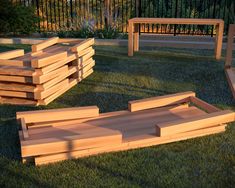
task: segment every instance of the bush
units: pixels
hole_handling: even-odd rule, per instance
[[[37,31],[37,24],[39,20],[39,19],[35,14],[35,9],[32,7],[26,7],[19,5],[14,4],[12,3],[8,0],[0,0],[0,33],[7,34],[11,33],[15,35],[18,34],[29,34],[33,32]]]

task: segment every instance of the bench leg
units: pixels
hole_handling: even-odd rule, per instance
[[[139,24],[135,24],[134,27],[134,51],[139,51]]]
[[[133,56],[133,23],[129,22],[128,33],[129,31],[128,36],[128,56]]]
[[[220,24],[216,26],[216,32],[215,47],[215,57],[218,61],[221,57],[222,49],[223,38],[224,24]]]

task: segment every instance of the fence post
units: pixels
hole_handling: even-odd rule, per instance
[[[177,18],[178,16],[178,0],[176,0],[175,10],[175,14],[174,17]],[[176,29],[177,25],[175,23],[174,28],[174,36],[176,36]]]

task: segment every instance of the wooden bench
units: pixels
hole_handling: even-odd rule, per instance
[[[218,133],[225,131],[226,124],[235,120],[235,113],[229,110],[221,110],[214,106],[196,97],[194,92],[186,92],[154,97],[132,101],[129,101],[127,110],[104,113],[99,114],[99,109],[95,106],[68,108],[62,109],[35,111],[17,112],[17,119],[21,124],[21,129],[19,133],[21,149],[21,154],[23,162],[34,161],[36,165],[45,164],[68,159],[75,158],[109,152],[119,151],[156,145],[178,141]]]
[[[201,19],[181,18],[133,18],[128,21],[129,22],[128,47],[128,56],[133,56],[133,52],[135,51],[139,51],[139,25],[142,24],[171,24],[190,25],[214,25],[216,29],[215,51],[215,57],[217,60],[221,58],[222,45],[224,26],[224,21],[221,19]]]

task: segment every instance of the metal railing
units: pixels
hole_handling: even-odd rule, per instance
[[[97,29],[103,29],[109,25],[116,28],[121,32],[127,32],[128,19],[135,17],[150,17],[199,18],[222,18],[225,22],[225,34],[228,29],[228,25],[235,22],[235,0],[15,0],[14,2],[20,3],[25,6],[34,6],[36,9],[36,13],[41,19],[38,25],[40,32],[67,30],[78,30],[82,27],[87,26]],[[155,24],[151,25],[141,25],[141,32],[146,33],[171,34],[212,35],[214,34],[214,30],[213,26],[169,25],[160,25]]]

